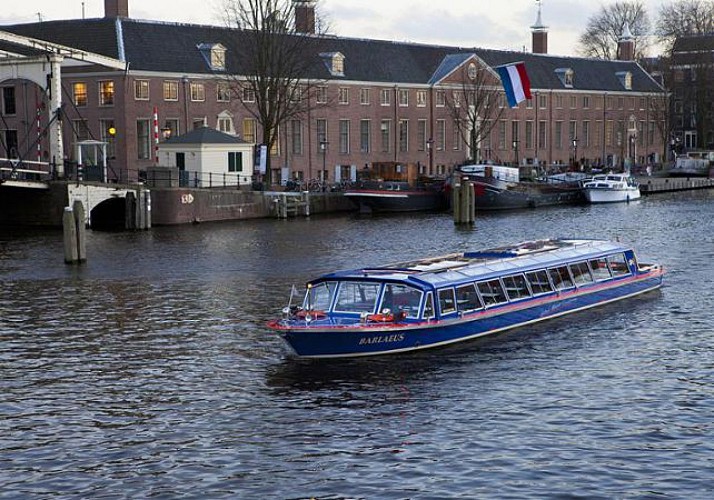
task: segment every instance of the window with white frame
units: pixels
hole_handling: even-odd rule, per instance
[[[390,106],[391,104],[391,89],[381,89],[380,92],[380,105],[383,106]]]
[[[73,90],[73,99],[74,105],[78,107],[82,107],[87,106],[88,101],[87,84],[84,82],[76,82],[72,84]]]
[[[409,152],[409,120],[405,119],[399,120],[399,152]]]
[[[178,90],[179,86],[178,81],[163,81],[163,97],[164,101],[178,101]]]
[[[341,154],[350,154],[350,120],[344,120],[344,119],[340,121],[339,125],[340,129],[340,143],[339,141],[340,150],[339,150]]]
[[[190,83],[190,95],[191,101],[196,102],[201,102],[205,101],[205,85],[202,83]]]
[[[147,119],[139,119],[137,122],[137,159],[144,160],[151,158],[151,138],[150,127],[151,121]]]
[[[391,120],[385,119],[386,120],[381,120],[380,125],[381,148],[382,152],[389,152],[391,148]]]
[[[251,88],[244,87],[242,90],[242,101],[245,103],[254,103],[256,100],[255,90]]]
[[[338,91],[338,103],[342,105],[346,105],[349,104],[349,88],[344,87],[340,87]]]
[[[226,82],[218,82],[216,88],[216,96],[217,102],[230,102],[230,85]]]
[[[370,105],[370,89],[368,88],[363,88],[361,89],[360,90],[360,104],[363,105]]]
[[[406,89],[400,89],[399,92],[399,106],[402,107],[408,107],[409,105],[409,91]]]
[[[243,172],[243,152],[228,152],[228,172]]]
[[[320,104],[324,104],[328,102],[327,95],[327,86],[318,86],[316,90],[316,102]]]
[[[370,144],[371,121],[368,119],[364,119],[360,121],[360,152],[365,153],[369,153],[371,149]]]
[[[114,82],[110,80],[104,81],[98,81],[99,89],[99,100],[100,106],[111,106],[114,104],[115,90]]]
[[[417,122],[417,145],[419,151],[425,151],[426,147],[427,139],[427,119],[419,119]]]
[[[256,144],[257,128],[257,121],[253,118],[244,118],[242,123],[243,135],[243,140],[249,143]]]
[[[418,107],[425,107],[427,104],[427,91],[425,90],[417,90],[416,95],[416,103]]]
[[[446,150],[445,149],[446,126],[446,122],[444,119],[440,119],[436,121],[436,149],[440,151]]]
[[[150,89],[148,80],[135,80],[134,85],[134,94],[135,100],[149,100],[150,96],[149,89]]]
[[[444,90],[437,90],[436,93],[435,101],[436,107],[444,107],[446,104],[446,94]]]

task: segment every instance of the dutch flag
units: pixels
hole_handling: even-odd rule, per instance
[[[511,108],[515,108],[521,102],[526,99],[531,99],[530,82],[526,71],[524,62],[518,62],[500,66],[495,68],[498,72],[502,82],[506,95],[508,103]]]

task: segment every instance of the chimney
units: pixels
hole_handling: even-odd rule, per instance
[[[543,25],[541,14],[541,4],[539,0],[538,5],[538,13],[536,23],[531,27],[532,31],[532,52],[535,54],[547,54],[548,52],[547,46],[548,38],[547,26]]]
[[[117,17],[127,18],[129,17],[128,0],[105,0],[105,18],[119,18]]]
[[[293,0],[294,11],[295,15],[295,28],[296,32],[306,34],[315,34],[315,0]]]
[[[623,32],[618,42],[618,60],[627,61],[635,61],[635,39],[630,30],[629,23],[626,22],[623,28]]]

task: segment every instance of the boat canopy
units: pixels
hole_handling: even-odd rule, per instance
[[[446,283],[459,283],[502,276],[510,274],[551,267],[577,261],[601,257],[631,249],[615,242],[598,240],[550,239],[526,242],[511,246],[480,251],[449,254],[444,256],[397,263],[382,267],[347,270],[326,274],[310,283],[314,284],[325,281],[346,280],[405,282],[425,291]]]

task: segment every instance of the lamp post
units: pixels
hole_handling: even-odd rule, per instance
[[[519,166],[519,157],[518,146],[519,142],[516,138],[516,140],[513,140],[512,144],[515,152],[515,166]]]
[[[578,145],[578,141],[577,137],[572,138],[573,156],[573,162],[572,162],[574,169],[578,164],[578,149],[577,151]]]
[[[324,180],[325,179],[326,163],[326,154],[329,143],[329,142],[325,140],[321,140],[319,144],[320,150],[323,157],[323,167],[322,172],[320,177]]]

